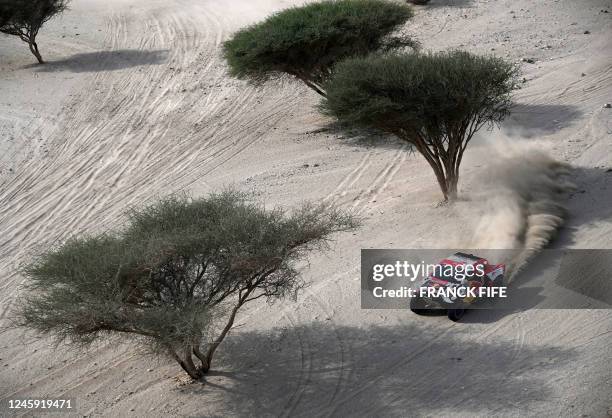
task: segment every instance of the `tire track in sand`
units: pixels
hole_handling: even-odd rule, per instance
[[[141,203],[156,195],[170,193],[189,186],[205,173],[211,173],[264,138],[267,129],[292,112],[293,106],[286,106],[287,97],[297,97],[298,91],[277,87],[258,103],[262,93],[237,81],[226,79],[226,71],[219,49],[227,21],[217,18],[224,13],[195,5],[183,10],[189,2],[152,3],[150,11],[117,11],[107,19],[107,57],[114,53],[120,59],[123,50],[139,51],[145,56],[163,55],[162,61],[151,64],[114,68],[112,59],[101,60],[98,70],[87,75],[87,87],[78,93],[63,111],[64,117],[50,139],[54,152],[43,160],[34,159],[24,163],[15,177],[0,190],[0,250],[4,282],[1,294],[3,322],[18,293],[23,278],[16,272],[16,266],[34,251],[64,240],[72,234],[100,231],[115,225],[126,207]],[[53,391],[75,390],[84,382],[73,372],[67,371],[53,382]],[[113,355],[114,347],[104,347],[93,353],[110,355],[121,363],[127,359]],[[38,371],[36,377],[44,380],[50,373]],[[22,356],[33,354],[24,352],[14,361],[19,362]],[[101,373],[114,373],[112,366]]]

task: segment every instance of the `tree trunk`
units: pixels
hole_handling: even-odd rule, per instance
[[[201,352],[199,347],[198,345],[194,345],[193,350],[194,355],[199,359],[201,363],[201,367],[199,368],[201,369],[203,373],[207,373],[210,369],[210,365],[209,361],[206,356]]]
[[[219,336],[217,338],[210,346],[207,351],[205,358],[206,360],[201,362],[204,364],[209,368],[210,368],[214,354],[216,350],[225,337],[232,327],[235,320],[236,315],[243,302],[239,301],[238,305],[234,307],[234,308],[226,325]]]
[[[327,97],[326,93],[321,86],[320,86],[316,83],[309,77],[308,76],[297,71],[293,71],[288,73],[292,75],[301,81],[314,91],[321,96],[325,98]]]
[[[205,360],[201,359],[203,367],[207,367],[205,371],[206,373],[210,367],[212,363],[213,357],[216,350],[231,329],[233,325],[238,311],[244,303],[246,303],[250,294],[256,288],[252,287],[246,290],[244,294],[240,294],[237,304],[233,309],[231,313],[230,317],[226,325],[220,334],[217,338],[209,347],[206,353]],[[199,354],[197,358],[200,358]]]
[[[215,351],[232,328],[238,311],[242,305],[248,301],[248,297],[255,287],[247,289],[245,293],[240,295],[236,306],[234,307],[226,324],[219,336],[210,345],[205,353],[201,353],[199,338],[195,338],[191,345],[187,345],[184,350],[182,359],[170,345],[166,347],[172,357],[178,362],[186,373],[195,380],[201,379],[210,369]],[[199,367],[195,366],[192,356],[195,356],[201,363]]]
[[[191,355],[192,347],[187,347],[185,350],[185,357],[184,359],[179,356],[174,349],[168,346],[168,350],[170,354],[179,364],[183,369],[192,379],[197,380],[203,377],[204,373],[201,369],[196,367],[193,362]]]
[[[185,361],[179,361],[179,363],[183,369],[192,379],[197,380],[201,379],[204,375],[203,371],[195,367],[191,358],[189,362]]]
[[[444,197],[444,201],[453,201],[457,199],[458,171],[458,167],[453,167],[449,169],[443,169],[448,165],[436,160],[425,157],[434,172],[438,183]]]
[[[320,87],[316,85],[313,83],[306,81],[304,81],[307,86],[309,87],[318,94],[324,98],[327,98],[326,92]]]
[[[415,147],[418,152],[424,157],[433,170],[440,188],[444,197],[444,202],[452,201],[456,200],[458,193],[459,168],[465,147],[461,142],[454,137],[449,138],[450,144],[446,149],[443,141],[439,138],[434,138],[428,141],[419,131],[407,131],[399,129],[391,132]],[[383,125],[380,129],[385,130]]]
[[[31,40],[29,43],[29,46],[30,50],[32,53],[37,59],[39,63],[40,64],[44,64],[44,61],[38,49],[37,42],[36,44],[35,40]]]
[[[448,201],[449,199],[448,185],[442,168],[438,166],[434,163],[430,162],[430,165],[434,171],[437,181],[442,192],[444,197],[444,201]]]
[[[204,375],[204,371],[200,368],[196,367],[193,361],[192,355],[193,347],[189,346],[185,348],[185,359],[184,361],[188,369],[192,371],[191,373],[188,372],[192,378],[196,379],[196,380],[200,378]]]
[[[456,173],[455,175],[455,170],[453,170],[446,176],[447,188],[447,200],[453,201],[456,200],[457,196],[458,175]]]

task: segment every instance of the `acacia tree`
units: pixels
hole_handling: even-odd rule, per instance
[[[517,67],[499,58],[478,56],[461,51],[423,54],[379,55],[345,60],[336,66],[333,76],[326,85],[327,97],[321,104],[322,111],[337,118],[346,124],[378,129],[396,136],[412,145],[414,149],[423,155],[433,170],[446,201],[456,198],[460,164],[466,148],[476,132],[485,125],[501,122],[508,113],[511,105],[511,91],[517,87]]]
[[[83,238],[76,238],[40,256],[24,269],[28,282],[26,295],[16,313],[15,323],[55,337],[58,342],[66,341],[86,346],[94,341],[118,334],[136,336],[156,353],[170,355],[193,379],[199,379],[210,369],[215,351],[231,329],[239,309],[247,303],[262,298],[272,299],[295,295],[305,284],[295,266],[310,250],[326,248],[332,233],[355,229],[357,225],[353,217],[336,209],[307,204],[290,213],[277,209],[269,210],[250,202],[240,193],[229,191],[201,199],[169,198],[139,210],[130,210],[127,227],[122,231]]]
[[[31,52],[37,59],[40,64],[44,63],[43,59],[39,51],[36,38],[41,27],[50,19],[67,9],[68,0],[0,0],[0,32],[10,35],[17,36],[23,41],[27,43]]]
[[[259,83],[266,81],[272,77],[288,74],[300,80],[320,95],[325,96],[323,84],[330,76],[334,65],[341,60],[348,57],[365,55],[374,51],[387,51],[404,47],[416,47],[416,42],[406,36],[391,35],[414,14],[408,6],[381,0],[328,0],[288,9],[275,14],[263,21],[239,31],[229,40],[224,43],[224,52],[233,76]]]

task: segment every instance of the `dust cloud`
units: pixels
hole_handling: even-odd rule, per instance
[[[549,244],[563,224],[568,214],[565,203],[568,195],[575,187],[570,180],[572,170],[570,165],[556,161],[544,152],[530,148],[519,150],[511,147],[504,155],[499,152],[493,153],[483,177],[487,193],[483,195],[482,215],[473,236],[470,248],[496,249],[511,250],[504,261],[507,266],[506,282],[510,283],[515,276],[535,255]]]

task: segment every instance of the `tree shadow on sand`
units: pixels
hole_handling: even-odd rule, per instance
[[[503,127],[511,134],[516,134],[528,138],[555,133],[566,127],[581,116],[582,112],[577,107],[569,105],[537,105],[515,104],[511,110],[511,114],[504,120]]]
[[[567,206],[568,212],[568,219],[564,229],[560,231],[556,246],[560,248],[576,244],[575,235],[579,227],[597,228],[597,222],[602,221],[612,222],[612,167],[575,167],[572,176],[572,181],[576,186],[576,191],[570,194]]]
[[[48,72],[67,71],[76,73],[89,72],[112,71],[143,65],[159,65],[167,60],[168,50],[156,50],[152,51],[134,50],[114,50],[112,51],[101,51],[90,53],[80,53],[64,59],[55,61],[49,61],[43,65],[29,66],[34,68],[39,72]]]
[[[233,335],[225,341],[220,364],[207,378],[204,385],[193,384],[182,388],[177,396],[203,396],[220,404],[219,409],[230,415],[241,416],[406,416],[443,415],[452,412],[467,415],[510,412],[514,414],[540,408],[550,402],[553,389],[550,379],[560,367],[570,364],[577,356],[575,351],[551,346],[521,347],[520,351],[513,350],[504,342],[493,342],[489,339],[466,343],[467,333],[459,327],[375,326],[361,328],[334,325],[331,321],[276,329],[271,332],[244,332]]]
[[[341,143],[346,146],[358,148],[364,148],[368,149],[372,148],[394,150],[398,150],[403,147],[410,151],[414,151],[413,146],[407,142],[402,140],[395,136],[373,128],[367,128],[356,126],[350,126],[335,120],[326,123],[320,128],[303,133],[307,135],[323,133],[334,136]]]
[[[532,105],[516,104],[511,108],[511,113],[502,124],[503,129],[510,135],[517,135],[527,138],[531,138],[555,133],[572,123],[583,114],[577,107],[568,105]],[[393,149],[397,149],[403,146],[410,148],[410,144],[400,140],[393,135],[378,130],[351,126],[332,120],[319,129],[307,132],[308,134],[317,133],[325,133],[336,136],[342,140],[346,145],[369,148],[374,147]]]

